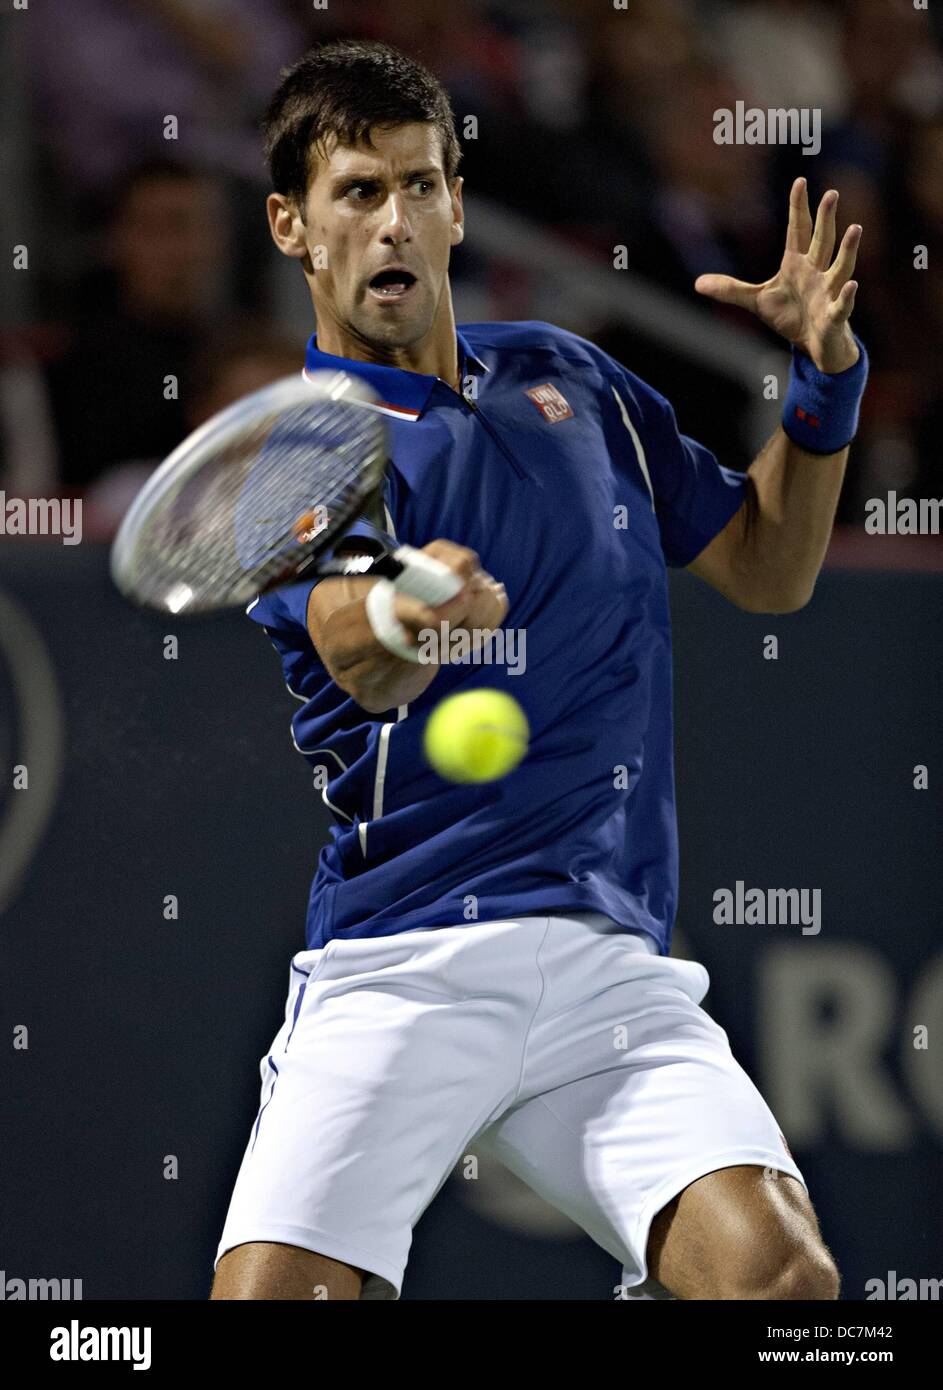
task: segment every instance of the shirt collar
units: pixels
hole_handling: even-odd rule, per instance
[[[320,370],[346,371],[363,379],[379,394],[380,402],[377,408],[386,414],[408,420],[418,419],[425,408],[434,388],[441,379],[435,376],[325,353],[318,348],[315,333],[307,343],[305,373]],[[460,381],[470,374],[479,375],[491,370],[474,352],[469,342],[460,331],[455,331],[460,361]]]

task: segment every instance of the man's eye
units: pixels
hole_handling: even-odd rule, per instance
[[[364,201],[373,196],[375,192],[375,185],[364,183],[358,183],[349,187],[346,191],[346,196],[350,197],[353,195],[353,201]]]
[[[432,190],[435,186],[433,181],[428,179],[419,179],[415,181],[415,185],[424,193]]]

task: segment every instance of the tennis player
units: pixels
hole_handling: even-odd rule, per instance
[[[391,427],[392,457],[383,522],[357,522],[341,544],[353,553],[406,542],[441,558],[467,582],[456,597],[434,610],[360,574],[296,583],[256,600],[249,615],[269,633],[299,706],[292,725],[297,750],[329,779],[322,795],[335,820],[311,887],[305,948],[291,960],[284,1023],[261,1062],[261,1094],[216,1257],[213,1299],[398,1298],[414,1226],[463,1154],[491,1153],[619,1260],[626,1294],[694,1299],[836,1299],[840,1283],[801,1174],[767,1104],[732,1054],[726,1034],[699,1005],[710,983],[704,966],[668,956],[679,885],[673,777],[670,632],[666,566],[685,567],[747,612],[790,613],[808,603],[825,554],[867,370],[866,352],[849,327],[860,226],[849,227],[835,253],[837,192],[824,195],[813,226],[803,179],[792,186],[783,264],[764,285],[702,275],[698,291],[753,312],[794,346],[782,425],[744,475],[680,432],[670,403],[592,343],[543,321],[454,325],[449,253],[464,237],[460,153],[447,94],[429,71],[387,45],[344,41],[314,49],[284,76],[267,115],[271,232],[280,251],[301,263],[315,313],[306,370],[346,369],[375,387]],[[515,695],[534,734],[528,758],[507,778],[482,786],[445,783],[422,758],[423,724],[442,696],[483,685]],[[526,634],[526,668],[415,660],[420,631],[501,628]]]

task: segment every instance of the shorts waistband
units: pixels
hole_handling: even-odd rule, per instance
[[[594,910],[576,910],[549,914],[552,917],[567,920],[575,920],[603,934],[620,935],[625,941],[629,948],[649,954],[658,955],[660,951],[654,938],[644,932],[620,926],[605,914]]]

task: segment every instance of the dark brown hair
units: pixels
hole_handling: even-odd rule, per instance
[[[274,190],[303,204],[307,192],[312,148],[331,134],[343,145],[370,144],[370,129],[419,122],[434,123],[441,135],[444,173],[450,181],[456,174],[461,155],[449,97],[444,87],[426,67],[388,44],[372,41],[341,40],[310,49],[298,63],[282,72],[281,81],[262,122],[266,155]]]

